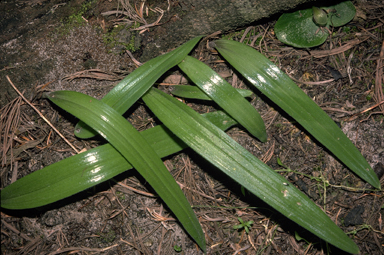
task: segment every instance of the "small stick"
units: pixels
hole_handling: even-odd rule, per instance
[[[43,114],[34,106],[30,103],[16,87],[12,82],[8,76],[7,74],[6,77],[9,82],[14,89],[22,98],[27,104],[31,106],[46,123],[62,138],[78,155],[79,153],[79,152],[61,133],[51,124],[49,120],[45,118]]]
[[[127,53],[134,63],[139,66],[144,65],[142,63],[135,59],[131,52],[128,50],[126,50]]]

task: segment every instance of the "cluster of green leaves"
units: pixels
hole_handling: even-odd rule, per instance
[[[227,135],[224,131],[235,124],[241,125],[251,134],[263,142],[268,139],[263,121],[258,113],[244,97],[249,95],[249,91],[240,91],[235,89],[206,65],[187,55],[202,37],[196,37],[173,51],[149,61],[127,76],[101,100],[74,91],[59,91],[46,94],[46,98],[81,120],[75,127],[75,135],[80,138],[89,138],[98,134],[105,139],[108,143],[53,164],[22,178],[1,191],[1,207],[16,210],[36,207],[48,204],[93,186],[129,169],[134,168],[143,176],[174,214],[185,229],[201,248],[205,252],[205,238],[199,223],[183,193],[160,159],[189,147],[252,193],[288,218],[335,246],[351,253],[358,253],[358,247],[317,205],[279,174],[274,171]],[[380,189],[380,181],[358,150],[325,112],[318,106],[284,73],[275,65],[257,51],[236,41],[218,40],[213,45],[223,57],[256,88],[289,114],[304,128],[355,173],[375,187]],[[213,100],[224,110],[201,115],[175,98],[153,87],[153,85],[164,73],[176,64],[198,87],[173,89],[173,93],[196,98]],[[137,131],[122,115],[140,98],[163,124],[141,132]]]
[[[244,227],[244,229],[248,235],[249,231],[249,230],[254,222],[255,221],[249,220],[251,221],[244,221],[242,218],[238,217],[238,221],[241,223],[238,225],[233,226],[234,229],[243,229]]]
[[[322,7],[314,7],[302,10],[299,10],[292,13],[284,13],[277,21],[274,29],[277,37],[283,43],[300,48],[308,48],[317,46],[323,44],[329,35],[329,27],[339,27],[344,25],[351,21],[355,15],[356,11],[354,6],[351,1],[345,1],[332,6]]]

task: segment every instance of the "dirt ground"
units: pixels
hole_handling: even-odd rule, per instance
[[[7,75],[32,104],[79,150],[93,148],[105,142],[101,140],[83,140],[75,138],[73,134],[77,120],[41,98],[43,91],[73,90],[101,98],[120,80],[138,66],[124,51],[126,47],[132,47],[133,56],[139,61],[142,48],[158,31],[156,26],[142,33],[126,30],[112,32],[119,17],[101,15],[117,8],[117,1],[86,1],[82,0],[62,1],[31,0],[0,2],[0,86],[2,162],[1,173],[1,189],[37,170],[75,154],[73,150],[18,96],[7,80]],[[132,169],[102,184],[45,207],[19,211],[1,210],[1,254],[204,254],[178,224],[138,173]],[[384,49],[384,2],[378,0],[355,2],[359,15],[354,21],[339,29],[320,47],[304,50],[288,47],[277,40],[273,32],[274,20],[218,35],[213,39],[221,37],[243,40],[265,55],[296,81],[301,88],[324,109],[358,148],[384,184],[384,99],[381,80]],[[277,162],[277,158],[292,170],[280,171],[289,181],[309,196],[357,244],[362,254],[384,254],[384,230],[383,226],[384,204],[383,191],[376,190],[351,172],[266,99],[256,91],[251,102],[260,113],[267,127],[268,141],[262,144],[239,127],[232,128],[227,133],[250,152],[276,170],[282,170]],[[175,155],[164,158],[164,163],[178,182],[184,186],[183,190],[202,226],[207,241],[207,254],[343,254],[343,252],[329,245],[292,223],[218,171],[189,148]],[[245,84],[217,54],[206,48],[206,43],[201,43],[192,54],[224,76],[235,87],[246,88]],[[126,117],[140,131],[157,122],[150,111],[138,102]],[[168,84],[181,82],[181,72],[176,67],[157,83],[166,91]],[[216,107],[193,100],[183,100],[201,114]],[[254,221],[247,235],[244,229],[234,230],[233,226],[239,224],[238,217],[245,221]],[[171,8],[178,8],[176,1],[172,1]],[[338,70],[342,77],[337,77],[333,69]],[[161,8],[167,9],[166,0]]]

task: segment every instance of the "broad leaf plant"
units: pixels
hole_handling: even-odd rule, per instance
[[[314,6],[311,8],[300,10],[290,13],[283,13],[275,24],[274,30],[277,37],[281,42],[299,48],[308,48],[318,46],[324,43],[330,34],[331,32],[331,27],[339,27],[344,25],[351,21],[355,17],[356,10],[351,1],[346,1],[330,6],[324,6],[318,7]]]
[[[316,204],[283,177],[261,161],[226,134],[224,131],[234,125],[239,125],[262,142],[268,141],[264,123],[258,112],[244,97],[250,96],[251,92],[247,90],[237,90],[206,65],[188,54],[202,37],[196,37],[173,51],[153,59],[138,68],[119,83],[101,100],[73,91],[58,91],[45,94],[50,101],[81,120],[75,127],[75,135],[80,138],[90,138],[98,134],[109,143],[68,158],[39,170],[20,179],[1,190],[1,208],[19,210],[43,206],[72,195],[105,181],[127,170],[134,168],[144,177],[177,218],[188,234],[192,237],[202,250],[206,251],[204,234],[197,218],[179,186],[165,167],[161,159],[189,147],[209,162],[280,213],[329,243],[349,253],[359,253],[358,247]],[[261,54],[252,48],[235,41],[219,40],[214,42],[214,46],[221,55],[226,60],[255,88],[266,96],[294,119],[319,142],[352,171],[361,178],[376,188],[380,190],[380,181],[359,151],[328,115],[311,99],[283,72],[274,64]],[[167,71],[177,65],[197,86],[175,86],[171,91],[176,95],[204,100],[213,100],[222,110],[201,115],[183,103],[153,86],[156,81]],[[122,115],[140,98],[163,124],[141,132],[137,131]]]

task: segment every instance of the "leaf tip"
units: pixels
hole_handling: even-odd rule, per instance
[[[42,98],[47,98],[48,100],[51,96],[52,92],[45,92],[42,94]]]
[[[264,143],[267,142],[268,138],[266,134],[261,135],[263,136],[258,137],[259,140]]]

